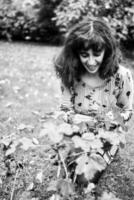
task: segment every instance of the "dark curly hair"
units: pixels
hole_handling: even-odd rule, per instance
[[[109,78],[110,77],[114,75],[118,68],[119,62],[119,56],[116,42],[111,32],[112,32],[111,29],[105,21],[101,19],[95,18],[91,18],[87,17],[89,18],[84,19],[72,28],[68,34],[68,35],[65,41],[64,46],[60,54],[55,61],[55,69],[57,74],[61,79],[63,83],[66,87],[70,89],[73,85],[75,80],[79,79],[81,75],[85,73],[86,71],[81,62],[79,57],[81,49],[82,50],[87,50],[90,48],[104,48],[105,50],[104,57],[101,65],[99,69],[99,76],[103,79]]]

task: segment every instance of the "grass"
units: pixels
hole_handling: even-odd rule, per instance
[[[50,180],[54,177],[54,170],[52,170],[49,160],[49,154],[46,153],[47,140],[39,137],[40,133],[43,128],[43,121],[46,113],[55,111],[59,107],[60,95],[59,82],[56,78],[53,68],[53,59],[60,50],[60,47],[47,46],[28,43],[16,43],[0,42],[0,104],[1,102],[0,111],[0,138],[5,140],[8,143],[12,139],[16,138],[25,141],[23,137],[28,138],[34,142],[40,148],[24,151],[18,146],[12,156],[7,156],[5,160],[5,152],[3,153],[3,148],[1,144],[0,173],[0,199],[4,200],[32,200],[33,197],[37,200],[41,200],[48,199],[49,194],[46,190],[46,186]],[[115,194],[123,200],[132,200],[134,197],[134,193],[133,189],[134,183],[134,133],[133,135],[134,127],[133,122],[134,118],[131,119],[129,132],[127,134],[127,142],[126,147],[112,164],[106,171],[100,181],[97,190],[98,194],[102,193],[105,190],[115,192]],[[129,57],[126,61],[127,65],[134,66],[134,61]],[[19,166],[19,170],[16,172],[16,161]],[[38,180],[37,175],[42,173],[42,177]],[[8,169],[9,177],[6,176]],[[10,150],[12,150],[12,144],[8,144],[11,145]],[[7,167],[5,169],[5,163]],[[131,69],[133,71],[132,66]]]

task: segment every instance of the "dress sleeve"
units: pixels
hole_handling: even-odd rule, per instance
[[[131,71],[128,69],[126,69],[124,73],[123,72],[121,80],[122,84],[122,88],[118,98],[118,104],[120,104],[122,109],[121,114],[123,117],[125,121],[127,121],[131,118],[133,106],[133,97],[134,93],[133,86],[133,80]]]

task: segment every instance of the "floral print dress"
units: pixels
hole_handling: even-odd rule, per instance
[[[62,110],[73,110],[74,113],[95,117],[97,114],[105,116],[113,107],[119,109],[121,115],[125,122],[129,120],[132,114],[133,94],[133,81],[131,71],[123,66],[119,66],[118,70],[115,75],[107,79],[104,84],[99,87],[95,87],[93,88],[87,83],[82,80],[78,80],[75,84],[73,89],[70,91],[62,85],[62,99],[61,106]],[[96,183],[95,175],[102,172],[106,167],[113,159],[117,151],[119,146],[118,144],[114,145],[103,139],[105,138],[97,136],[102,144],[102,148],[98,150],[96,154],[84,155],[86,156],[85,163],[83,161],[83,173],[87,178],[87,183],[91,182]],[[95,163],[99,162],[100,168],[94,171],[94,177],[90,177],[85,174],[88,170],[87,160],[91,160],[91,156]],[[82,156],[79,156],[76,161],[77,162],[77,166],[80,165],[83,158]],[[87,126],[87,132],[91,133],[89,126]],[[99,133],[94,133],[95,137]],[[72,169],[74,166],[69,170],[76,171]],[[107,131],[107,134],[111,133]]]
[[[91,112],[106,112],[110,109],[113,104],[122,109],[122,115],[124,116],[124,120],[129,120],[130,117],[132,113],[133,95],[133,82],[132,75],[130,70],[122,66],[120,66],[116,74],[112,77],[106,80],[103,86],[93,88],[90,86],[85,82],[81,80],[77,81],[74,86],[73,91],[70,91],[62,85],[62,102],[61,104],[62,108],[74,109],[77,113],[85,114],[89,116]]]

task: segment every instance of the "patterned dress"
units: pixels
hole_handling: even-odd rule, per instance
[[[92,87],[87,83],[81,79],[75,82],[74,87],[71,91],[62,85],[62,99],[61,106],[62,110],[66,110],[68,111],[72,110],[76,113],[88,116],[94,116],[98,114],[106,115],[112,108],[114,106],[120,109],[120,112],[124,119],[124,121],[128,121],[132,115],[133,93],[133,81],[131,71],[123,66],[119,66],[119,68],[115,75],[107,79],[104,84],[98,87]],[[70,170],[75,171],[73,168],[77,166],[77,170],[79,165],[83,162],[83,172],[80,173],[83,174],[86,172],[84,181],[86,177],[87,183],[85,185],[90,182],[96,183],[97,181],[94,175],[101,173],[106,167],[113,159],[118,149],[118,144],[115,145],[111,144],[101,138],[102,148],[98,150],[96,154],[83,155],[87,157],[79,156],[77,159],[75,165],[74,164]],[[87,163],[90,162],[92,157],[94,162],[100,162],[97,164],[101,167],[95,170],[93,176],[87,174],[91,169],[91,165]],[[91,132],[90,128],[87,125],[87,132]],[[81,175],[76,173],[78,176]],[[96,165],[92,164],[95,166],[98,166]]]

